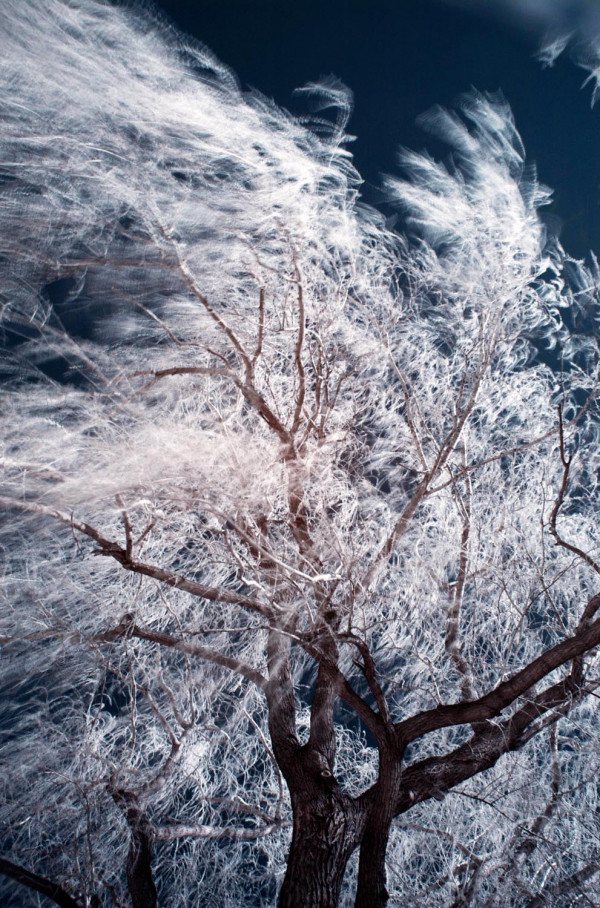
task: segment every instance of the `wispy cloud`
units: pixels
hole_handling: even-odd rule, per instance
[[[589,49],[600,44],[600,3],[596,0],[442,0],[448,4],[461,7],[479,15],[490,16],[502,19],[537,36],[540,43],[540,58],[550,66],[569,44],[574,48],[578,56],[589,53]]]

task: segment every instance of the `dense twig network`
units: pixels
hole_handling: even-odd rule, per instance
[[[243,94],[225,66],[148,15],[93,0],[5,0],[0,15],[3,38],[0,226],[2,264],[3,547],[2,666],[5,703],[1,810],[5,904],[16,905],[37,889],[64,905],[287,905],[429,905],[568,905],[592,892],[600,869],[598,813],[599,714],[598,351],[595,339],[568,331],[564,307],[596,304],[597,274],[577,263],[577,298],[564,276],[565,252],[544,231],[537,211],[550,197],[524,167],[524,151],[505,100],[471,93],[457,113],[433,112],[427,122],[454,150],[446,165],[413,153],[404,155],[404,178],[388,181],[389,198],[405,212],[408,237],[397,235],[359,201],[359,179],[343,141],[350,99],[335,82],[311,87],[340,114],[311,130],[258,95]]]

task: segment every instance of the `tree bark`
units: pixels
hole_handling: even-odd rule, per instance
[[[132,833],[126,868],[127,872],[128,886],[132,904],[132,908],[157,908],[157,891],[153,878],[151,866],[152,856],[152,848],[151,839],[144,822],[132,825]]]
[[[307,786],[304,791],[292,795],[294,820],[292,841],[288,858],[286,873],[279,899],[279,908],[336,908],[348,860],[359,842],[364,825],[364,816],[351,799],[343,794],[333,779],[325,778],[319,786]]]
[[[359,869],[355,908],[382,908],[387,904],[389,897],[386,885],[385,859],[390,830],[391,820],[386,817],[381,819],[375,818],[368,823],[360,848]]]
[[[385,861],[390,829],[401,784],[401,759],[392,750],[381,755],[378,781],[370,793],[366,825],[360,845],[359,867],[355,908],[383,908],[387,903],[389,896],[386,886],[386,876]]]
[[[132,908],[157,908],[157,892],[152,873],[152,839],[144,813],[138,808],[135,796],[130,792],[119,789],[112,789],[111,793],[113,798],[122,811],[129,827],[131,836],[126,866],[127,879]]]

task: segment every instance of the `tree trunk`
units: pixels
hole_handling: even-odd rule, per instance
[[[295,704],[289,664],[290,640],[283,635],[271,632],[269,639],[269,683],[266,690],[269,707],[269,728],[275,756],[290,791],[294,821],[292,839],[285,877],[279,897],[279,908],[337,908],[347,862],[360,841],[366,817],[365,808],[343,793],[334,777],[335,739],[333,724],[333,709],[337,695],[336,684],[324,666],[320,665],[311,710],[311,730],[308,742],[301,746],[295,733]],[[330,657],[335,661],[335,647]]]
[[[115,802],[122,811],[130,830],[131,837],[126,866],[127,879],[132,908],[157,908],[157,892],[152,873],[152,841],[145,815],[138,807],[135,795],[125,790],[115,788],[111,788],[111,794]]]
[[[279,899],[279,908],[337,908],[339,897],[348,859],[358,844],[363,825],[361,814],[351,800],[342,794],[333,779],[324,779],[319,791],[310,786],[302,793],[292,797],[294,820],[292,841],[288,858],[286,873]]]
[[[360,849],[359,870],[355,908],[384,908],[388,901],[389,895],[386,886],[385,860],[390,828],[391,819],[383,818],[376,818],[368,822]]]
[[[357,889],[355,908],[383,908],[387,903],[389,896],[386,886],[386,878],[385,861],[390,829],[401,781],[401,764],[397,756],[392,751],[381,755],[379,779],[371,794],[364,833],[361,840]]]

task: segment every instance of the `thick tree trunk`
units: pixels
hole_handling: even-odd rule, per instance
[[[366,813],[365,808],[343,793],[333,775],[335,760],[335,736],[333,722],[333,710],[337,695],[336,685],[323,663],[319,668],[311,710],[311,729],[308,742],[301,746],[296,735],[294,694],[290,676],[289,659],[290,640],[281,634],[271,633],[269,640],[269,683],[266,691],[269,704],[269,728],[275,756],[289,788],[294,819],[293,832],[286,873],[279,898],[279,908],[337,908],[342,884],[348,860],[360,841],[364,828]],[[338,655],[334,647],[328,647],[326,639],[324,647],[333,663]]]
[[[302,795],[293,797],[294,826],[286,873],[279,900],[279,908],[336,908],[348,860],[358,843],[364,824],[360,813],[350,799],[341,793],[334,781],[329,786],[323,785],[321,792],[308,788]]]
[[[368,823],[360,846],[359,870],[355,908],[384,908],[388,901],[389,895],[386,885],[385,859],[390,830],[391,820],[385,817],[374,819]]]
[[[366,823],[360,846],[359,867],[355,908],[383,908],[387,903],[389,896],[386,886],[386,877],[385,862],[391,824],[401,782],[401,764],[397,756],[391,751],[381,756],[379,779],[371,794]]]

